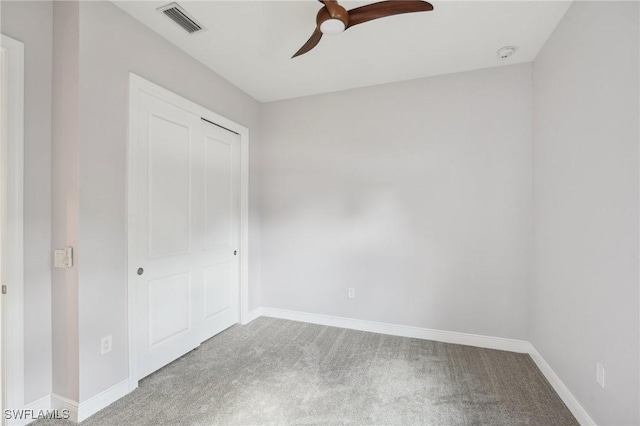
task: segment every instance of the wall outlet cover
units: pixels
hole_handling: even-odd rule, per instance
[[[110,335],[106,336],[101,339],[101,354],[103,355],[111,351],[112,349],[112,336]]]

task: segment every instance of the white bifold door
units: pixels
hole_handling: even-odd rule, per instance
[[[140,93],[136,136],[137,173],[136,180],[137,218],[134,248],[136,263],[128,266],[135,269],[135,324],[139,379],[151,373],[193,349],[203,341],[239,322],[239,265],[237,253],[239,245],[239,201],[240,136],[204,120],[199,116],[145,93]]]

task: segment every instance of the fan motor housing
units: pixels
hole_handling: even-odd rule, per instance
[[[332,5],[330,11],[326,6],[320,9],[316,18],[316,22],[319,29],[322,25],[322,23],[330,19],[336,19],[341,21],[344,25],[345,29],[349,26],[349,15],[345,8],[337,4]]]

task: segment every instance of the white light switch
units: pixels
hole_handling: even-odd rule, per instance
[[[54,266],[57,268],[71,268],[73,265],[73,251],[72,247],[68,247],[65,249],[54,249]]]
[[[65,268],[65,266],[66,250],[62,249],[55,249],[54,252],[54,266],[57,268]]]

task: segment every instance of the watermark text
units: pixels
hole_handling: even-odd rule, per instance
[[[43,410],[23,409],[11,410],[13,409],[4,410],[4,420],[25,420],[30,421],[43,419],[56,420],[68,420],[70,416],[69,410],[65,409],[61,410]]]

